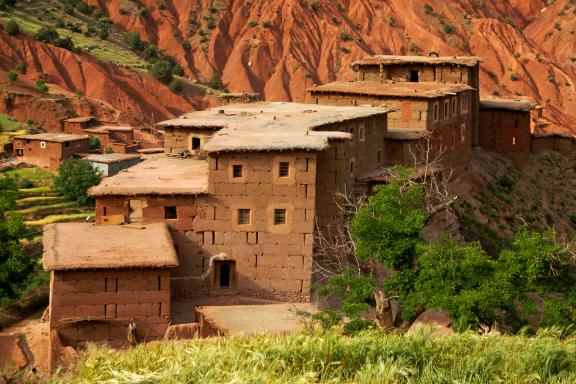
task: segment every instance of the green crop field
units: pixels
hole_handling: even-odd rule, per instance
[[[92,348],[81,354],[80,359],[67,371],[63,371],[52,380],[56,383],[309,383],[565,383],[576,383],[576,337],[561,338],[556,330],[543,330],[535,337],[521,336],[478,335],[473,333],[436,337],[425,331],[412,336],[397,333],[386,335],[376,331],[363,333],[352,337],[343,336],[335,332],[313,335],[238,337],[160,343],[152,345],[140,345],[132,349],[121,351],[102,348]]]

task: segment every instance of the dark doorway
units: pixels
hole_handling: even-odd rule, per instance
[[[235,261],[214,261],[215,272],[215,289],[231,289],[235,288]]]
[[[201,142],[200,138],[197,137],[193,137],[192,140],[192,149],[195,150],[199,149],[201,144]]]
[[[410,71],[410,82],[419,82],[419,72],[417,71]]]

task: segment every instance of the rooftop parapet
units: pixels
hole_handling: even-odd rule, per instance
[[[444,97],[447,95],[453,95],[465,91],[475,89],[465,84],[453,84],[430,82],[397,82],[389,81],[385,82],[373,81],[364,81],[360,82],[334,82],[306,89],[310,92],[351,94],[360,95],[381,96],[403,98],[424,98],[431,99]]]
[[[352,62],[351,67],[356,71],[358,71],[360,67],[367,66],[386,65],[420,64],[427,65],[452,65],[474,67],[483,61],[482,57],[468,56],[447,56],[443,57],[429,56],[406,56],[384,55],[376,55]]]

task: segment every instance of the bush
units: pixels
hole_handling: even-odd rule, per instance
[[[91,150],[97,150],[101,148],[101,144],[98,138],[94,137],[95,136],[90,136],[89,139],[89,146]]]
[[[60,38],[60,36],[56,29],[52,27],[42,27],[34,36],[36,39],[46,43],[51,43]]]
[[[271,22],[268,20],[266,20],[262,22],[262,26],[266,28],[270,28],[271,26]]]
[[[6,73],[6,78],[11,82],[15,82],[18,78],[18,73],[14,71],[10,71]]]
[[[351,40],[351,36],[347,33],[345,32],[341,32],[339,36],[340,40],[343,41],[347,41]]]
[[[159,57],[159,51],[157,46],[153,44],[151,44],[143,51],[143,55],[147,60],[151,60],[156,59]]]
[[[36,88],[39,92],[43,93],[47,93],[49,91],[49,87],[46,84],[44,80],[40,79],[36,81]]]
[[[136,52],[141,52],[145,50],[147,48],[148,44],[140,39],[139,33],[135,31],[131,32],[129,32],[124,34],[124,41],[131,47],[129,48]]]
[[[53,188],[69,199],[75,201],[79,204],[84,205],[91,201],[87,193],[89,188],[99,183],[101,178],[100,174],[93,168],[91,164],[85,161],[76,159],[68,159],[59,167],[57,176],[54,181]]]
[[[18,23],[17,24],[14,20],[10,20],[4,24],[4,29],[5,31],[8,35],[13,36],[18,35],[20,32],[20,27]]]
[[[215,73],[208,82],[207,85],[209,88],[222,90],[223,89],[225,88],[220,76],[220,75]]]
[[[173,79],[173,71],[172,73],[173,68],[169,63],[163,60],[159,60],[154,63],[150,69],[151,75],[158,80],[168,85]]]
[[[249,27],[256,27],[260,24],[258,22],[254,21],[250,21],[248,24]]]
[[[66,37],[62,38],[59,38],[53,41],[53,44],[58,47],[66,49],[72,51],[75,49],[74,43],[70,37]]]
[[[27,66],[25,62],[24,61],[20,61],[16,66],[16,70],[20,73],[22,74],[26,74],[27,72]]]
[[[175,80],[174,80],[169,84],[169,88],[175,93],[180,93],[183,89],[183,87],[181,83]]]

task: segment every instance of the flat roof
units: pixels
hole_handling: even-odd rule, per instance
[[[157,223],[140,226],[122,226],[116,225],[102,226],[86,223],[60,223],[46,225],[43,230],[44,268],[49,271],[58,270],[144,268],[151,268],[174,267],[178,265],[178,260],[168,228],[165,223]]]
[[[394,82],[388,81],[384,82],[374,81],[338,81],[322,85],[308,88],[307,91],[311,92],[330,93],[338,93],[360,95],[382,96],[404,98],[439,98],[448,95],[474,89],[467,84],[450,84],[431,82]]]
[[[130,132],[134,130],[134,128],[129,126],[95,126],[97,127],[92,127],[84,130],[84,132],[95,133],[108,133],[111,131],[121,131]]]
[[[71,122],[78,123],[89,122],[93,120],[94,118],[89,116],[85,116],[83,117],[76,117],[72,118],[64,119],[65,122]]]
[[[150,158],[111,177],[103,179],[99,185],[90,188],[89,195],[94,197],[101,196],[127,196],[150,195],[195,195],[208,193],[208,162],[204,160],[184,159],[165,156],[159,156]]]
[[[537,106],[537,104],[527,99],[514,99],[492,98],[486,99],[480,99],[480,109],[495,109],[517,111],[529,112]]]
[[[274,151],[297,150],[323,150],[327,148],[330,140],[351,138],[350,135],[330,131],[312,132],[317,128],[326,127],[332,124],[355,120],[361,118],[385,115],[393,109],[381,107],[349,107],[279,102],[258,102],[249,104],[236,104],[218,107],[211,110],[200,111],[186,114],[176,119],[160,122],[160,126],[212,129],[218,130],[204,147],[206,152],[240,151]]]
[[[42,133],[38,134],[34,134],[16,136],[13,138],[17,139],[36,140],[56,142],[65,142],[89,139],[89,136],[83,135],[51,133]]]
[[[107,164],[125,161],[134,159],[138,159],[142,156],[135,154],[130,154],[112,153],[110,154],[92,154],[85,157],[85,160],[92,162],[103,163]]]
[[[384,133],[384,137],[388,139],[399,140],[416,140],[421,139],[429,135],[430,131],[419,129],[414,129],[392,128],[388,128],[386,132]]]
[[[441,57],[429,56],[411,56],[389,55],[374,55],[356,61],[352,63],[351,67],[357,70],[360,66],[385,65],[414,64],[437,65],[447,64],[450,65],[475,66],[483,61],[483,58],[475,56],[445,56]]]

